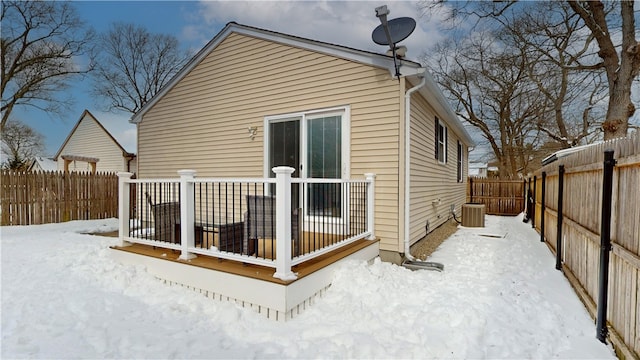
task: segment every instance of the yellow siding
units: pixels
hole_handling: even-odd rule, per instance
[[[71,155],[95,158],[99,159],[96,167],[96,171],[101,172],[113,172],[126,170],[126,160],[124,159],[122,150],[105,131],[89,114],[85,114],[84,118],[80,121],[77,127],[60,152],[61,156],[57,159],[57,165],[59,170],[64,170],[64,160],[60,157],[64,155]],[[80,161],[75,161],[69,165],[69,171],[87,172],[92,170],[88,163]]]
[[[411,97],[411,185],[410,204],[411,210],[410,231],[412,244],[426,235],[426,224],[429,223],[429,232],[442,224],[451,217],[450,212],[450,206],[454,204],[458,215],[466,197],[466,178],[468,174],[466,167],[467,147],[463,145],[462,151],[463,161],[463,183],[457,183],[457,142],[459,138],[448,125],[448,141],[447,160],[446,164],[439,163],[435,156],[435,111],[428,104],[423,97],[416,92]],[[442,120],[442,116],[437,116]]]
[[[376,233],[381,239],[381,248],[397,250],[398,246],[398,184],[400,91],[398,81],[391,78],[388,71],[322,54],[237,34],[231,34],[152,108],[144,116],[138,127],[138,169],[140,177],[175,177],[180,169],[196,169],[199,177],[263,177],[264,121],[265,116],[350,105],[351,137],[351,179],[363,178],[363,173],[376,173]],[[257,136],[252,141],[248,135],[248,127],[258,127]]]

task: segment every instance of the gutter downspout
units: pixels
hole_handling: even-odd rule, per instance
[[[417,85],[406,91],[405,96],[405,177],[404,227],[404,259],[402,265],[407,268],[413,270],[418,270],[422,269],[440,271],[444,271],[444,265],[439,263],[422,261],[413,257],[410,252],[410,158],[411,154],[410,121],[411,97],[412,93],[426,85],[427,77],[425,74],[426,68],[422,67],[418,75],[422,77],[421,82]]]
[[[411,95],[426,84],[427,79],[424,73],[427,68],[420,68],[422,79],[420,83],[406,91],[405,96],[405,182],[404,187],[405,191],[404,214],[404,257],[412,262],[416,260],[410,253],[410,160],[411,152],[410,129],[410,123],[411,119],[410,115],[411,103]]]

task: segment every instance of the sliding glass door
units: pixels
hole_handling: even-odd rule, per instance
[[[268,167],[265,171],[272,177],[271,167],[280,166],[289,166],[295,169],[292,177],[327,179],[340,179],[348,175],[348,149],[348,136],[348,124],[346,111],[342,109],[338,111],[331,111],[299,114],[277,117],[272,117],[265,119],[268,130],[268,144],[266,144]],[[342,190],[340,184],[326,183],[313,183],[294,190],[292,196],[292,205],[302,208],[307,219],[314,218],[331,218],[338,219],[343,217]]]

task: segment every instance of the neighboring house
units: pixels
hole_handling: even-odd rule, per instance
[[[58,171],[57,162],[53,159],[39,156],[35,156],[28,168],[28,171],[34,172],[37,171]]]
[[[88,110],[84,110],[77,123],[59,149],[54,158],[57,162],[57,169],[62,171],[79,172],[104,172],[135,171],[136,165],[136,155],[132,153],[127,152],[118,142]]]
[[[487,178],[488,170],[488,164],[486,163],[469,163],[469,174],[467,174],[471,177],[483,178]]]
[[[195,169],[198,177],[273,177],[271,170],[274,166],[286,165],[297,169],[293,177],[362,178],[364,173],[376,174],[375,229],[383,259],[399,262],[409,246],[449,219],[453,210],[459,214],[466,197],[468,148],[474,144],[429,73],[419,63],[398,59],[402,76],[396,79],[393,57],[252,27],[231,22],[218,34],[154,97],[130,120],[138,126],[138,178],[174,177],[179,169]]]

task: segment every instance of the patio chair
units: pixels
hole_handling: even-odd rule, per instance
[[[258,239],[271,239],[275,240],[276,228],[276,221],[275,196],[247,195],[247,210],[244,214],[243,249],[248,256],[259,253],[259,248]],[[300,235],[300,208],[293,208],[291,216],[292,253],[296,254],[299,247]],[[269,243],[268,248],[272,249],[275,255],[275,247],[273,243]]]
[[[145,195],[149,204],[151,212],[153,216],[154,226],[154,240],[175,243],[180,243],[180,202],[168,202],[153,204],[150,195],[145,191]]]

